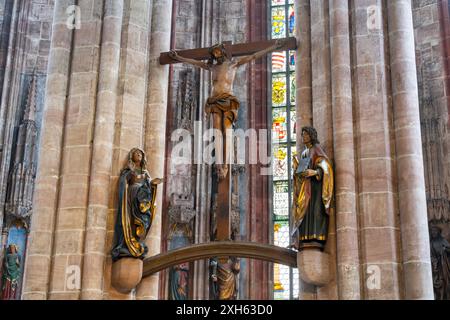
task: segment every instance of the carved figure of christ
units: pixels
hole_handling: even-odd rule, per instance
[[[239,59],[233,59],[229,49],[226,48],[224,44],[218,44],[208,49],[210,56],[207,63],[180,55],[174,50],[170,51],[169,57],[177,61],[195,66],[211,72],[212,82],[212,91],[206,105],[205,110],[207,113],[212,115],[213,128],[222,132],[222,141],[217,141],[216,147],[216,159],[218,159],[216,166],[217,172],[219,179],[224,179],[228,172],[228,163],[231,144],[228,139],[231,137],[225,135],[230,133],[234,123],[237,119],[238,111],[240,104],[238,100],[233,94],[233,85],[237,69],[240,67],[273,51],[281,49],[285,46],[286,39],[279,39],[267,47],[252,54]],[[222,149],[222,158],[217,156],[220,149]],[[222,142],[226,145],[222,147]]]

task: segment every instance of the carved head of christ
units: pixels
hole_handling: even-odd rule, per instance
[[[222,64],[225,60],[229,58],[224,45],[222,44],[216,44],[209,49],[209,52],[211,56],[209,60],[208,59],[208,64],[214,64],[215,61],[218,64]]]

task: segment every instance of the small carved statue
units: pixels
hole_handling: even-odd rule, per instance
[[[112,251],[112,260],[116,261],[123,257],[144,258],[148,249],[144,242],[149,231],[156,212],[155,202],[157,191],[157,185],[162,183],[162,179],[156,178],[152,180],[146,168],[147,162],[144,151],[138,148],[134,148],[129,153],[127,166],[122,170],[119,180],[119,198],[117,219],[115,224],[114,243]]]
[[[283,47],[284,43],[282,40],[278,40],[275,44],[250,56],[244,57],[234,61],[223,44],[218,44],[213,46],[209,49],[210,57],[207,63],[180,56],[175,50],[171,50],[170,55],[172,59],[198,67],[210,71],[212,75],[212,92],[205,105],[205,112],[212,115],[213,124],[213,128],[221,131],[225,138],[226,130],[232,129],[233,125],[237,119],[240,103],[233,93],[233,85],[237,69],[241,66],[261,57],[275,50]],[[228,166],[221,164],[216,164],[216,168],[219,179],[224,179],[228,172]],[[228,147],[225,140],[225,148],[223,148],[223,160],[226,165],[226,151]]]
[[[185,263],[176,266],[170,269],[170,300],[188,300],[188,283],[189,263]]]
[[[21,271],[21,261],[19,253],[18,255],[18,250],[15,244],[10,244],[8,247],[4,262],[2,282],[2,300],[13,300],[17,299],[16,295],[17,295],[18,284],[20,279]]]
[[[293,227],[291,234],[292,238],[292,246],[299,250],[306,247],[314,247],[323,249],[327,239],[330,208],[333,195],[334,181],[332,165],[319,143],[316,130],[311,127],[302,127],[302,138],[305,148],[300,157],[294,156],[293,162],[294,176]]]
[[[216,259],[211,259],[211,270],[212,268],[211,278],[213,285],[213,295],[216,300],[236,300],[238,291],[237,276],[240,270],[240,260],[235,257],[230,257],[226,263],[221,263]]]
[[[432,226],[430,231],[431,245],[430,243],[431,255],[431,259],[433,279],[433,283],[435,300],[450,300],[450,245],[448,241],[442,236],[442,230],[437,226]]]

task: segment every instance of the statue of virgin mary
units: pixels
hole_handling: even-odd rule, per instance
[[[143,260],[148,250],[144,242],[149,231],[156,212],[155,202],[158,184],[162,183],[162,179],[157,178],[152,180],[146,168],[147,162],[145,152],[138,148],[133,148],[129,153],[127,166],[122,171],[119,178],[118,203],[117,217],[115,225],[114,239],[112,253],[112,260],[116,261],[124,257],[138,258]]]

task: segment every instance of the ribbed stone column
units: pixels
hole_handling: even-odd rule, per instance
[[[295,33],[298,46],[296,64],[296,113],[297,117],[296,122],[297,150],[302,150],[301,135],[301,127],[311,125],[313,120],[312,105],[312,77],[311,54],[311,9],[309,0],[299,0],[294,3],[296,19],[296,26]],[[306,283],[299,278],[299,300],[317,300],[316,287]]]
[[[104,282],[105,299],[132,299],[132,294],[121,294],[111,286],[111,280],[112,260],[110,256],[114,232],[114,225],[117,215],[119,174],[126,164],[130,150],[135,147],[142,147],[143,142],[148,72],[149,28],[151,16],[151,1],[145,0],[124,0],[124,8],[122,26],[121,55],[118,92],[118,100],[115,114],[115,127],[112,171],[110,179],[109,211],[107,219],[107,228],[106,251],[107,257],[105,265]],[[151,162],[151,158],[147,159]]]
[[[317,131],[322,148],[333,162],[333,132],[331,86],[331,65],[330,42],[330,22],[329,9],[330,1],[322,0],[310,1],[311,13],[311,64],[312,86],[312,103],[313,125]],[[328,235],[327,243],[324,251],[329,255],[329,259],[330,281],[325,285],[317,288],[317,300],[330,300],[337,299],[336,270],[336,232],[334,207],[330,212]]]
[[[148,169],[152,177],[163,177],[164,173],[166,133],[166,114],[167,108],[169,67],[159,65],[159,58],[160,53],[170,50],[172,11],[172,0],[158,0],[153,3],[150,49],[150,55],[148,98],[145,139],[145,150],[149,157],[149,165]],[[155,218],[146,242],[149,248],[148,257],[160,253],[161,238],[162,192],[162,185],[158,191],[156,203],[157,209]],[[158,288],[159,276],[158,274],[145,278],[138,287],[136,293],[136,299],[158,299]]]
[[[337,239],[338,283],[339,299],[360,299],[360,273],[358,243],[358,228],[356,206],[355,157],[354,150],[352,96],[352,86],[350,52],[349,25],[349,15],[348,0],[332,0],[330,4],[331,77],[332,89],[333,134],[334,146],[335,184]]]
[[[41,135],[39,162],[35,187],[33,213],[26,260],[22,299],[46,299],[47,295],[51,264],[51,255],[53,239],[54,222],[57,204],[61,154],[67,91],[70,71],[70,66],[72,35],[72,31],[67,28],[66,23],[67,19],[66,10],[69,6],[74,4],[75,0],[56,0],[55,4],[52,37],[49,60],[45,97],[44,116]]]
[[[89,191],[89,199],[86,228],[83,264],[82,289],[81,299],[103,299],[103,277],[105,257],[107,218],[109,206],[110,193],[112,190],[110,181],[112,165],[114,131],[115,127],[115,117],[117,101],[117,93],[120,63],[120,55],[123,11],[124,7],[123,0],[106,0],[103,19],[102,42],[101,49],[99,83],[97,93],[97,104],[95,122]]]
[[[74,35],[70,83],[64,131],[64,141],[61,168],[61,179],[59,187],[59,198],[54,239],[55,243],[52,259],[52,266],[49,299],[80,299],[80,288],[69,286],[66,279],[68,271],[79,268],[81,272],[85,240],[87,209],[89,194],[90,169],[92,153],[92,144],[96,103],[98,79],[101,35],[104,0],[79,0],[77,4],[81,11],[81,29],[77,30]]]
[[[11,11],[7,13],[3,12],[4,16],[3,24],[9,21],[9,28],[5,25],[2,25],[1,39],[10,39],[5,43],[1,44],[1,62],[0,85],[1,83],[0,92],[0,151],[0,223],[0,228],[3,228],[4,224],[4,213],[6,192],[9,166],[7,159],[7,155],[9,147],[5,144],[8,119],[8,114],[13,110],[7,102],[7,98],[10,87],[13,67],[14,45],[18,36],[17,27],[17,21],[19,17],[19,13],[20,5],[19,1],[15,1],[8,6],[12,6]],[[5,248],[2,246],[0,249],[0,261],[3,261]],[[5,3],[4,5],[4,11],[6,8]],[[9,17],[6,16],[8,13]]]
[[[386,48],[383,8],[383,2],[379,0],[373,0],[364,4],[356,0],[352,4],[353,32],[352,43],[354,94],[355,135],[358,177],[358,205],[360,228],[360,252],[365,280],[371,275],[379,275],[380,286],[363,286],[364,299],[400,299],[401,295],[399,279],[400,273],[399,256],[400,252],[397,199],[396,186],[395,155],[390,103],[389,98],[389,86],[388,67],[386,63]],[[368,10],[369,5],[374,11]]]
[[[296,27],[295,32],[298,46],[296,64],[296,102],[297,128],[296,132],[297,138],[297,150],[300,150],[301,138],[301,126],[312,125],[312,85],[311,62],[311,32],[310,9],[310,0],[299,0],[295,2]]]
[[[0,226],[2,222],[4,213],[4,205],[6,193],[8,174],[11,150],[8,150],[8,142],[11,138],[11,128],[9,131],[7,124],[12,120],[15,108],[11,104],[11,91],[15,88],[12,84],[14,81],[14,69],[17,69],[16,53],[19,49],[17,44],[23,28],[24,21],[20,21],[24,13],[21,14],[21,10],[24,10],[23,3],[14,0],[10,20],[9,40],[2,46],[6,47],[2,58],[5,62],[2,78],[3,85],[0,89],[0,175]]]
[[[390,99],[389,69],[386,52],[387,46],[383,7],[384,1],[378,0],[359,1],[352,0],[352,42],[353,92],[355,151],[357,162],[357,186],[358,200],[357,204],[360,236],[359,244],[362,273],[361,299],[401,299],[401,283],[399,279],[401,275],[399,229],[396,180],[394,137]],[[367,285],[368,278],[380,280]]]
[[[322,147],[329,157],[333,159],[333,150],[331,96],[331,71],[330,60],[331,62],[330,48],[329,1],[325,0],[310,1],[311,23],[311,75],[312,97],[312,110],[313,126],[317,131]]]
[[[405,299],[433,299],[433,290],[430,257],[429,239],[422,150],[416,66],[411,0],[397,0],[388,2],[388,16],[392,86],[397,166],[402,247],[403,267],[405,290]]]

